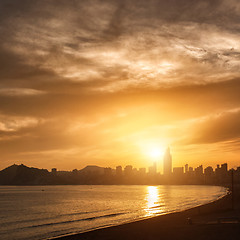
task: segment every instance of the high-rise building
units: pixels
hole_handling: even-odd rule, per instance
[[[164,155],[163,162],[163,174],[166,175],[170,175],[172,172],[172,157],[170,153],[170,148],[168,147]]]
[[[139,168],[139,173],[142,177],[143,176],[146,174],[146,168]]]
[[[155,161],[152,166],[149,167],[149,174],[153,175],[157,173],[157,164]]]
[[[124,173],[126,177],[127,176],[133,175],[132,174],[133,167],[131,165],[127,165],[124,169]]]
[[[116,175],[118,176],[122,176],[122,171],[123,173],[122,168],[122,166],[117,166],[116,169]]]
[[[182,167],[174,167],[173,170],[173,174],[175,177],[178,176],[183,176],[184,172],[184,168]]]
[[[221,164],[221,168],[222,172],[226,173],[228,171],[228,167],[227,163],[223,163],[225,164]]]
[[[198,176],[202,176],[203,174],[203,166],[201,165],[196,168],[195,169],[195,175]]]
[[[104,175],[107,176],[113,175],[112,174],[112,168],[108,167],[104,168]]]

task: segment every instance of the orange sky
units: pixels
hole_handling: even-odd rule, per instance
[[[49,169],[53,167],[64,170],[79,169],[91,164],[109,167],[131,164],[136,167],[148,167],[154,160],[158,160],[160,172],[162,168],[162,157],[155,158],[150,154],[157,149],[161,152],[169,145],[173,156],[173,166],[182,166],[186,163],[194,167],[202,164],[206,167],[227,162],[230,167],[240,166],[240,94],[240,36],[239,25],[240,4],[238,0],[215,0],[211,1],[197,0],[156,0],[144,1],[90,0],[86,1],[60,0],[45,1],[13,0],[2,0],[0,4],[0,19],[2,23],[0,29],[0,154],[0,170],[14,163]]]

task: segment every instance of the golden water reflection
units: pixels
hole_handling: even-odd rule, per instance
[[[145,197],[146,203],[146,208],[144,209],[146,213],[145,216],[151,216],[158,215],[164,212],[165,210],[165,205],[164,200],[160,191],[159,187],[157,186],[148,186],[147,188],[146,195],[146,199]]]

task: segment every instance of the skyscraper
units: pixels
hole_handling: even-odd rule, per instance
[[[170,148],[168,147],[164,155],[163,162],[163,174],[166,175],[170,175],[172,172],[172,157],[170,153]]]

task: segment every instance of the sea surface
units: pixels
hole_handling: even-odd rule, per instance
[[[98,186],[100,185],[86,186],[81,185],[79,186],[0,186],[0,240],[33,240],[46,239],[52,237],[79,232],[85,231],[107,226],[116,225],[140,219],[183,210],[210,202],[219,198],[226,194],[227,190],[223,187],[211,186],[167,186],[163,185],[157,186]]]

